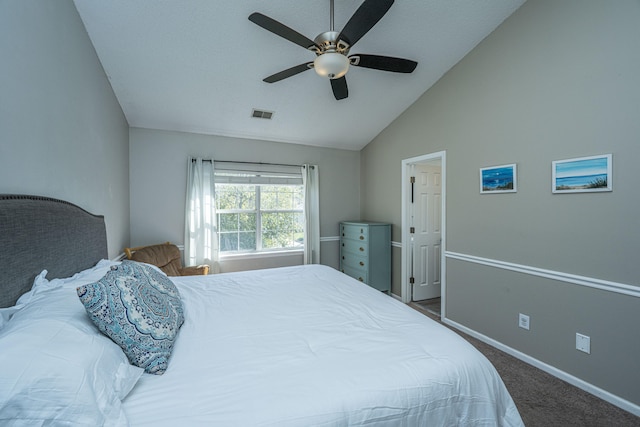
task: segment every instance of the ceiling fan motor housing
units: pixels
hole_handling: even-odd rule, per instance
[[[322,33],[317,36],[314,40],[317,46],[312,46],[308,49],[315,51],[314,52],[319,55],[326,52],[337,52],[342,54],[346,56],[349,51],[350,45],[343,41],[338,42],[338,37],[341,33],[334,31],[328,31]],[[317,47],[321,47],[320,51]]]
[[[317,46],[309,47],[316,53],[317,57],[313,63],[313,67],[318,75],[331,79],[335,79],[343,77],[348,71],[350,63],[347,57],[349,46],[345,43],[338,43],[337,40],[339,33],[335,31],[330,31],[319,34],[314,40]]]

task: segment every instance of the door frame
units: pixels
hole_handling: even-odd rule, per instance
[[[410,176],[410,170],[412,165],[424,163],[429,163],[435,160],[440,160],[442,180],[441,217],[442,222],[441,227],[441,235],[442,239],[441,252],[441,318],[445,319],[446,277],[446,257],[444,256],[446,247],[446,150],[432,153],[402,160],[402,184],[401,205],[402,227],[401,262],[401,298],[402,302],[407,303],[411,302],[412,296],[411,284],[409,282],[409,273],[411,266],[411,259],[409,255],[410,234],[409,230],[410,200],[408,196],[411,189]]]

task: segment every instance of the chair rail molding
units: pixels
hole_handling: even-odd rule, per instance
[[[550,279],[617,293],[640,298],[640,287],[631,285],[594,278],[545,269],[536,267],[513,263],[454,252],[446,251],[444,256],[449,259],[454,259],[522,273]]]

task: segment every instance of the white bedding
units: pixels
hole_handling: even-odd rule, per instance
[[[390,297],[356,281],[329,267],[314,265],[238,273],[172,278],[183,298],[185,320],[177,339],[168,369],[163,376],[144,374],[122,404],[131,426],[335,426],[358,425],[394,426],[510,426],[523,425],[518,412],[502,381],[488,360],[458,335]]]

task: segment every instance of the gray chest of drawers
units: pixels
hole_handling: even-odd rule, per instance
[[[361,281],[378,290],[390,293],[391,287],[391,225],[387,223],[345,221],[340,223],[340,271],[356,279]]]

